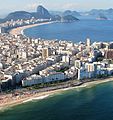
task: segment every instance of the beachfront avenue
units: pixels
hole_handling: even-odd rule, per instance
[[[25,87],[43,83],[47,83],[59,81],[65,81],[73,79],[76,79],[80,81],[85,81],[85,79],[89,79],[94,78],[111,76],[113,73],[113,66],[112,62],[113,54],[112,45],[113,43],[99,43],[101,42],[95,43],[91,43],[91,39],[87,38],[86,43],[74,43],[66,41],[50,40],[34,39],[26,37],[23,35],[13,35],[6,33],[1,33],[0,36],[0,52],[1,50],[0,59],[0,70],[1,89],[3,90],[8,89],[15,88],[18,86]]]
[[[94,42],[93,44],[89,38],[86,39],[86,43],[81,42],[77,43],[74,43],[70,41],[58,40],[46,40],[39,38],[35,39],[27,37],[19,32],[20,33],[15,35],[15,31],[18,33],[18,29],[20,31],[17,26],[13,32],[13,29],[11,33],[13,34],[7,33],[3,33],[6,32],[1,30],[0,37],[0,88],[1,96],[0,103],[6,103],[7,105],[7,102],[12,101],[13,97],[17,100],[17,96],[19,100],[31,96],[37,93],[50,91],[58,89],[71,87],[75,86],[79,86],[85,82],[87,82],[100,79],[101,78],[107,78],[112,76],[113,74],[113,43],[111,42]],[[8,90],[12,91],[6,95],[6,91],[10,91]],[[47,21],[43,21],[45,22],[40,24],[47,24]],[[25,29],[25,25],[24,28],[22,29]]]

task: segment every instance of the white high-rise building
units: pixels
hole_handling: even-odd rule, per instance
[[[82,62],[80,60],[76,60],[75,63],[75,68],[80,69],[82,66]]]
[[[70,56],[66,55],[62,56],[62,61],[66,63],[69,63],[70,65]]]
[[[91,42],[90,38],[87,38],[86,41],[86,46],[90,47],[91,46]]]
[[[2,28],[0,26],[0,33],[2,33]]]

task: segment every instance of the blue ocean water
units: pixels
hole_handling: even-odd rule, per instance
[[[51,97],[45,99],[27,103],[22,105],[17,106],[3,112],[0,112],[0,120],[112,120],[113,118],[113,82],[109,82],[109,83],[100,84],[90,88],[83,88],[75,89],[63,92],[60,93]]]
[[[3,112],[0,112],[0,120],[112,120],[113,118],[113,82],[110,82],[102,84],[89,88],[83,88],[75,89],[63,92],[60,93],[51,97],[41,100],[31,102],[10,108],[10,109]],[[36,27],[25,30],[24,31],[26,36],[37,38],[67,40],[75,42],[83,41],[84,42],[87,37],[91,38],[93,42],[96,41],[112,41],[113,39],[113,21],[107,21],[87,20],[81,20],[81,21],[73,23],[57,23],[46,25]]]
[[[113,20],[79,20],[81,21],[70,23],[56,23],[45,25],[39,26],[24,30],[25,35],[29,36],[30,37],[37,38],[50,39],[67,40],[71,41],[76,42],[82,41],[83,42],[85,41],[87,37],[90,37],[92,41],[92,42],[97,41],[113,41]]]

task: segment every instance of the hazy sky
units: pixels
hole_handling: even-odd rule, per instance
[[[88,10],[94,8],[105,8],[103,9],[112,8],[113,6],[113,0],[0,0],[0,15],[2,15],[16,10],[20,10],[35,11],[37,6],[40,4],[49,9],[50,10],[59,10],[72,9],[81,11],[86,10]]]

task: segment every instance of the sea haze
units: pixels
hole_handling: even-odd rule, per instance
[[[107,83],[102,84],[89,88],[83,88],[75,89],[63,92],[60,93],[51,97],[45,99],[32,102],[21,105],[14,107],[13,108],[3,112],[0,112],[0,120],[112,120],[113,118],[113,82],[109,82]]]
[[[52,24],[39,26],[24,30],[25,35],[30,36],[28,37],[37,38],[50,39],[66,40],[76,42],[82,41],[83,42],[85,41],[87,37],[90,37],[92,40],[92,42],[97,41],[105,41],[110,42],[108,41],[113,41],[113,20],[81,20],[77,22],[67,23],[54,23]]]

